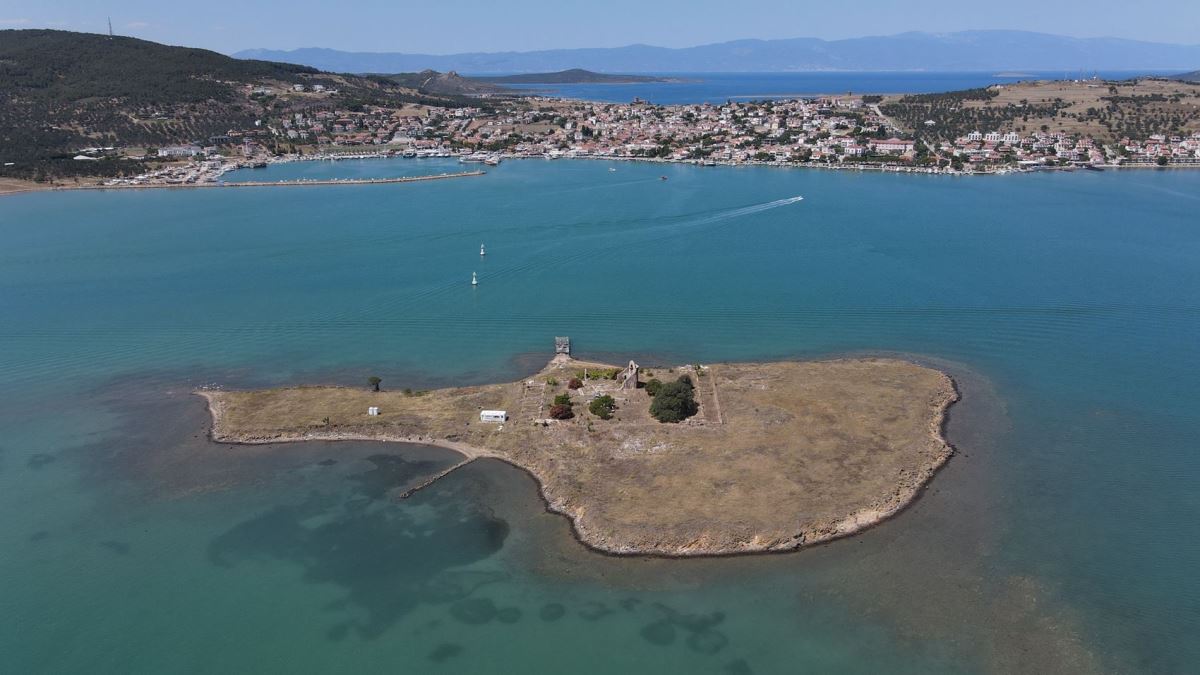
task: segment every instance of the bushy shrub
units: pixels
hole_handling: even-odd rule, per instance
[[[659,389],[650,407],[650,412],[659,422],[677,423],[697,413],[699,409],[694,397],[694,388],[690,379],[686,376],[682,376],[676,381],[664,384]]]
[[[576,378],[583,378],[586,372],[589,379],[596,380],[604,379],[615,380],[624,369],[618,368],[588,368],[590,369],[576,371]]]
[[[565,405],[569,406],[572,405],[571,400],[569,394],[564,393],[562,394],[556,395],[553,401],[553,405]]]
[[[649,396],[653,397],[657,396],[663,385],[663,382],[656,378],[652,378],[644,384],[644,388]]]
[[[578,378],[571,378],[568,382],[567,387],[570,389],[580,389],[583,385],[582,381]]]
[[[549,410],[549,416],[554,419],[563,420],[574,418],[574,414],[571,406],[563,404],[554,404]]]
[[[589,411],[598,417],[605,420],[610,419],[615,408],[615,400],[612,396],[606,395],[602,395],[592,400],[589,406]]]

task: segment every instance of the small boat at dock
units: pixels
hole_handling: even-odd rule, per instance
[[[490,166],[496,166],[500,163],[500,159],[497,155],[481,152],[476,152],[471,154],[462,156],[458,159],[460,163],[481,163]]]

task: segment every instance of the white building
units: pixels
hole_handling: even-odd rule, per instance
[[[507,419],[507,412],[503,410],[482,410],[480,413],[480,421],[486,423],[490,422],[495,423],[504,423]]]
[[[203,149],[194,145],[186,145],[184,146],[170,146],[159,148],[157,153],[159,157],[191,157],[201,153]]]

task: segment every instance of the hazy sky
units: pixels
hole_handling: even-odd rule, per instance
[[[438,53],[616,46],[637,43],[677,47],[744,38],[818,37],[828,39],[889,34],[913,30],[940,32],[986,28],[1021,29],[1084,37],[1109,36],[1190,44],[1200,43],[1200,0],[1009,0],[1005,2],[966,0],[755,0],[734,3],[727,0],[506,0],[276,0],[268,2],[249,0],[107,0],[0,0],[0,28],[50,27],[104,33],[109,15],[117,33],[173,44],[203,47],[225,52],[256,47],[283,49],[316,46],[348,50]]]

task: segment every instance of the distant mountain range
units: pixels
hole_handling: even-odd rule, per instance
[[[947,71],[1050,70],[1085,72],[1093,70],[1190,70],[1200,65],[1200,45],[1176,45],[1112,38],[1077,38],[1023,31],[983,30],[939,34],[911,32],[894,35],[828,41],[814,38],[767,40],[742,40],[678,49],[639,45],[620,47],[439,55],[395,53],[349,52],[319,48],[279,51],[254,49],[237,52],[234,57],[295,63],[335,72],[372,73],[416,72],[424,70],[455,71],[473,74],[545,72],[579,68],[605,72],[636,73],[689,72],[776,72],[837,70],[858,71]]]

